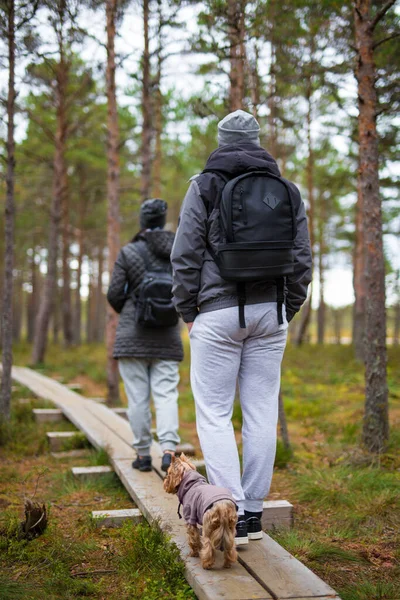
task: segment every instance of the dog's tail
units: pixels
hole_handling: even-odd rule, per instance
[[[217,502],[210,510],[206,511],[203,520],[203,546],[201,554],[203,560],[212,561],[217,549],[223,548],[225,561],[223,566],[228,567],[237,560],[237,554],[234,541],[235,535],[235,528],[237,519],[236,508],[232,501],[227,500]]]

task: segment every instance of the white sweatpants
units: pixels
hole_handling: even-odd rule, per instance
[[[246,510],[254,512],[262,511],[263,501],[269,492],[275,459],[281,365],[286,342],[288,324],[285,317],[283,326],[278,324],[276,302],[245,306],[246,329],[240,329],[237,306],[199,314],[194,323],[190,334],[191,356],[191,383],[196,406],[197,429],[210,483],[229,488],[232,492],[241,514]],[[239,384],[240,398],[243,417],[242,435],[243,447],[243,473],[241,477],[237,446],[231,420],[237,380]]]
[[[179,363],[175,361],[125,358],[118,360],[120,374],[124,382],[125,389],[128,399],[128,417],[134,435],[133,446],[140,456],[150,455],[150,447],[152,442],[151,425],[150,393],[153,397],[156,414],[156,426],[158,439],[162,449],[174,451],[180,440],[178,433],[179,422],[178,417],[178,401]]]

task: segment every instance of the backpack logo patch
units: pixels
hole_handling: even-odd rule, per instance
[[[263,201],[268,207],[272,209],[272,210],[276,208],[280,201],[275,195],[269,192],[263,199]]]

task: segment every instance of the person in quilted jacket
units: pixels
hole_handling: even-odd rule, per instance
[[[120,316],[114,348],[114,356],[118,361],[120,374],[123,380],[128,400],[128,416],[134,437],[133,446],[138,456],[131,466],[142,471],[151,471],[152,467],[150,448],[152,440],[151,425],[150,396],[152,395],[156,412],[157,434],[163,452],[162,469],[166,472],[179,441],[178,430],[178,402],[179,362],[183,360],[183,348],[178,324],[170,327],[152,328],[144,328],[136,322],[136,294],[147,270],[164,269],[170,272],[170,256],[175,234],[164,229],[167,212],[167,203],[160,199],[149,199],[142,204],[140,212],[140,231],[120,251],[114,267],[107,295],[108,302]]]

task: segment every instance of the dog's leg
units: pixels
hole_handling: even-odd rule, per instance
[[[202,542],[202,546],[201,550],[200,555],[201,560],[203,569],[211,569],[214,564],[215,560],[215,550],[211,542],[210,538],[205,536],[203,530]]]
[[[224,536],[224,568],[230,568],[233,563],[237,561],[237,553],[234,541],[234,533],[230,532],[229,535],[229,547],[227,547],[228,541],[228,536]],[[232,537],[232,542],[231,540]]]
[[[198,557],[201,547],[201,541],[199,529],[196,525],[192,525],[188,524],[187,529],[189,541],[189,546],[191,550],[189,556],[194,557]]]
[[[216,510],[216,506],[206,512],[203,518],[203,524],[201,542],[202,545],[200,555],[203,569],[211,569],[215,561],[215,553],[216,541],[219,546],[218,540],[215,540],[215,531],[212,517]]]

